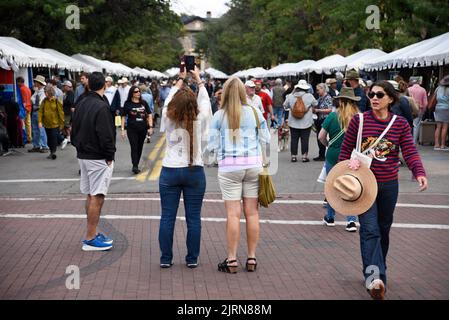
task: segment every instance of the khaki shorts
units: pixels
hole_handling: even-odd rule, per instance
[[[252,169],[247,169],[229,172],[218,172],[218,179],[221,191],[222,191],[222,200],[242,200],[242,198],[258,198],[259,184],[259,175],[262,171],[262,168],[250,168]]]
[[[80,167],[81,173],[80,187],[81,193],[95,196],[100,194],[105,195],[107,194],[110,183],[112,177],[114,162],[109,166],[107,165],[106,160],[94,160],[78,159]]]

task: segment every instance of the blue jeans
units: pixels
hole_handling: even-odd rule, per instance
[[[282,126],[284,118],[283,119],[284,109],[281,105],[280,107],[273,107],[273,110],[276,122],[277,122],[277,127],[278,129],[281,125]]]
[[[44,148],[48,149],[47,141],[47,137],[46,133],[45,128],[39,128],[38,125],[38,111],[34,111],[33,113],[32,111],[32,121],[31,119],[32,127],[32,139],[33,147],[36,148]]]
[[[386,258],[389,246],[389,235],[391,226],[393,222],[393,213],[397,202],[398,194],[398,180],[386,182],[378,182],[378,194],[375,202],[371,208],[366,212],[359,216],[360,228],[360,244],[363,266],[363,273],[366,279],[371,276],[373,278],[371,272],[368,267],[377,269],[381,280],[386,284]]]
[[[335,210],[331,207],[329,203],[327,203],[327,216],[326,214],[327,219],[334,219],[335,217]],[[357,217],[355,216],[346,216],[346,220],[348,223],[357,221]],[[327,161],[325,161],[326,172],[328,175],[333,166]]]
[[[184,204],[187,229],[186,243],[187,247],[186,263],[196,263],[200,252],[201,228],[201,209],[206,186],[206,180],[203,166],[192,166],[194,167],[176,168],[171,168],[163,167],[161,173],[159,181],[159,190],[161,198],[161,207],[162,211],[159,232],[159,242],[161,253],[160,264],[171,264],[173,257],[173,237],[176,218],[180,200],[181,192],[183,193]]]

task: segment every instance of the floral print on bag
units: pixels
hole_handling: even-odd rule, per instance
[[[375,158],[380,159],[386,159],[387,155],[393,150],[395,150],[396,146],[390,141],[384,138],[382,138],[378,144],[374,147]],[[361,147],[362,151],[364,151],[368,149],[374,144],[378,137],[374,137],[370,136],[363,139]]]

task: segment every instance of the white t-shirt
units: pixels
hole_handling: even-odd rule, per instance
[[[111,86],[106,89],[104,94],[108,100],[110,105],[112,105],[113,100],[117,90],[117,88],[113,86]]]
[[[175,123],[167,117],[167,106],[179,89],[175,85],[171,90],[166,100],[162,111],[161,126],[160,131],[166,133],[166,146],[165,155],[163,161],[163,166],[170,168],[183,168],[189,166],[190,155],[189,151],[190,145],[189,141],[190,137],[187,131],[181,128],[177,129]],[[205,87],[201,86],[199,90],[197,100],[199,112],[197,119],[194,123],[193,130],[194,139],[193,144],[194,149],[192,166],[203,166],[202,151],[202,144],[207,145],[209,128],[212,117],[212,112],[210,100],[208,93]]]
[[[262,101],[260,97],[256,93],[251,99],[247,94],[247,101],[248,105],[249,105],[259,110],[264,114],[265,111],[264,110]]]
[[[131,87],[128,84],[127,86],[123,88],[121,85],[117,90],[119,91],[121,103],[121,107],[123,108],[126,101],[128,97],[129,91]]]

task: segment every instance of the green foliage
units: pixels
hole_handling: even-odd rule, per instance
[[[124,63],[132,68],[136,66],[149,69],[163,70],[178,63],[178,58],[183,49],[177,39],[182,27],[179,18],[170,8],[168,0],[58,0],[10,0],[0,2],[0,10],[3,14],[0,26],[0,35],[15,37],[32,46],[43,48],[52,48],[69,55],[80,53],[91,55],[101,59]],[[68,30],[65,25],[67,17],[66,7],[75,4],[80,8],[80,30]]]
[[[447,0],[331,0],[230,0],[230,10],[219,19],[209,24],[203,34],[199,36],[197,43],[197,51],[202,50],[208,56],[214,67],[229,73],[255,66],[269,67],[285,62],[295,62],[305,59],[319,59],[332,54],[348,55],[367,48],[377,48],[390,52],[415,42],[441,34],[449,31],[449,5]],[[380,30],[368,30],[365,23],[370,13],[366,13],[366,8],[370,5],[377,5],[380,10]]]

